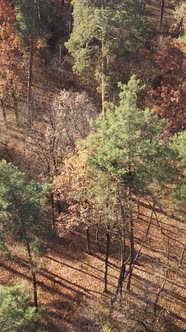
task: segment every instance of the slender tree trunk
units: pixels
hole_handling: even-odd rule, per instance
[[[118,285],[118,293],[119,291],[121,298],[122,296],[123,284],[126,267],[125,262],[125,255],[123,251],[121,259],[121,264],[120,273]]]
[[[29,257],[29,261],[30,269],[32,276],[33,295],[34,301],[34,305],[37,311],[38,307],[38,303],[37,288],[37,281],[36,274],[34,270],[34,265],[33,261],[32,254],[30,246],[30,243],[28,238],[26,234],[26,242],[27,252]]]
[[[130,247],[131,253],[130,257],[129,272],[127,284],[127,290],[130,290],[131,282],[133,271],[133,265],[135,253],[134,250],[134,231],[133,229],[134,227],[132,214],[131,212],[130,221]]]
[[[100,252],[101,252],[101,247],[99,238],[99,234],[100,228],[98,223],[96,226],[96,243]],[[101,223],[101,216],[100,218],[100,225]]]
[[[105,261],[105,266],[104,281],[104,292],[107,293],[108,291],[107,285],[108,283],[108,264],[109,256],[110,240],[110,232],[109,227],[107,227],[106,240],[107,238],[106,245]]]
[[[34,300],[35,313],[39,312],[38,311],[38,301],[37,284],[37,280],[36,273],[34,269],[34,264],[32,256],[31,248],[30,247],[30,243],[28,238],[26,234],[26,245],[29,258],[29,264],[32,277],[33,296]],[[38,328],[38,320],[39,319],[35,318],[34,327],[34,331],[37,332]]]
[[[31,126],[32,124],[32,111],[31,107],[32,93],[32,89],[33,71],[33,65],[34,47],[34,32],[32,31],[31,39],[30,44],[30,51],[29,58],[28,71],[27,88],[27,107],[28,125]]]
[[[72,17],[73,8],[71,2],[69,5],[70,7],[70,13],[68,17],[68,31],[69,37],[72,31],[73,25],[73,15]]]
[[[30,43],[30,50],[28,67],[28,71],[27,88],[27,105],[28,121],[28,125],[31,126],[33,121],[32,114],[31,104],[32,98],[32,91],[33,73],[33,69],[34,51],[35,31],[35,16],[37,16],[40,20],[40,9],[37,0],[32,0],[33,6],[33,12],[32,29]]]
[[[114,295],[111,300],[111,302],[112,306],[115,302],[118,296],[119,293],[121,298],[122,298],[123,283],[126,269],[126,251],[125,236],[126,236],[125,231],[125,227],[124,223],[122,227],[121,244],[121,264],[120,269],[116,291]]]
[[[137,217],[139,220],[140,214],[140,199],[138,199],[137,206]]]
[[[162,25],[163,21],[164,9],[165,1],[163,0],[161,0],[160,7],[160,27]]]
[[[105,79],[104,68],[105,66],[104,62],[105,62],[103,54],[104,50],[103,43],[103,37],[102,40],[102,69],[101,84],[101,92],[102,108],[102,112],[104,115],[105,111]]]
[[[55,232],[55,208],[54,199],[54,195],[51,191],[51,209],[52,207],[51,216],[51,222],[53,231]]]
[[[124,277],[126,269],[126,268],[125,252],[121,250],[121,264],[119,276],[118,281],[118,283],[115,294],[114,295],[111,300],[111,304],[113,305],[116,301],[119,293],[121,298],[122,298],[122,293]]]
[[[11,79],[10,84],[11,84],[12,96],[14,104],[14,109],[16,121],[16,125],[18,128],[19,124],[18,111],[18,103],[17,98],[15,94],[14,85],[13,87],[13,82]]]
[[[107,66],[107,57],[105,55],[105,35],[102,28],[101,35],[101,56],[102,62],[101,67],[102,65],[101,83],[101,92],[102,108],[102,112],[103,114],[105,113],[105,109],[106,91],[106,84]],[[106,1],[102,0],[102,15],[104,15],[105,3],[105,2]]]
[[[129,213],[129,218],[130,236],[130,255],[129,272],[128,276],[127,287],[126,285],[127,290],[130,290],[131,280],[132,278],[133,268],[134,254],[135,256],[134,249],[134,228],[133,219],[133,215],[130,204],[132,203],[132,194],[131,187],[128,187],[128,194],[127,192],[128,200],[128,207],[130,212]],[[129,146],[129,159],[128,174],[132,174],[132,170],[131,161],[132,157],[131,156],[131,151]],[[129,129],[130,131],[130,126]]]
[[[87,252],[89,255],[91,253],[90,244],[90,238],[89,227],[87,227],[86,230],[86,238]]]
[[[23,220],[21,219],[20,218],[21,222],[22,232],[24,240],[25,240],[26,246],[29,262],[30,271],[32,276],[32,277],[33,295],[35,311],[37,314],[38,308],[38,302],[37,285],[37,281],[35,269],[34,263],[32,255],[32,251],[30,246],[30,242],[25,225]],[[35,331],[37,331],[37,327],[38,323],[36,318],[35,323]],[[16,203],[17,199],[13,192],[13,196]]]
[[[98,246],[99,248],[99,226],[97,223],[96,228],[96,234],[95,235],[96,243]]]
[[[24,236],[24,239],[26,243],[26,247],[28,255],[29,260],[29,264],[30,270],[32,277],[33,294],[34,302],[34,306],[37,313],[38,308],[38,304],[37,287],[37,280],[36,275],[32,253],[30,245],[30,241],[28,236],[27,233],[24,223],[25,222],[21,220],[21,224]]]
[[[122,297],[122,293],[124,277],[126,268],[126,264],[125,259],[126,261],[125,253],[126,249],[125,238],[125,226],[123,223],[122,230],[121,247],[121,261],[120,274],[118,282],[118,294],[119,292],[121,297]]]

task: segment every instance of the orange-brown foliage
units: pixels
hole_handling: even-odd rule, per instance
[[[0,48],[1,70],[1,74],[3,78],[8,80],[13,79],[16,74],[18,74],[18,68],[20,55],[19,48],[19,41],[17,37],[16,36],[14,27],[15,21],[15,13],[13,8],[10,2],[8,2],[5,0],[0,0]]]
[[[186,97],[186,80],[184,76],[185,69],[186,63],[185,55],[179,43],[173,39],[169,38],[166,42],[162,49],[159,50],[156,58],[156,62],[159,68],[161,74],[162,80],[160,86],[156,87],[149,88],[147,98],[151,105],[153,105],[154,112],[159,116],[167,119],[167,128],[169,132],[175,132],[186,129],[186,107],[185,103]]]

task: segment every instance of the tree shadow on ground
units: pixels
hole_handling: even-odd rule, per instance
[[[140,302],[144,304],[145,302],[149,305],[154,308],[154,302],[157,294],[161,286],[154,282],[135,274],[133,274],[133,285],[135,285],[136,291],[133,286],[132,292],[131,290],[130,293],[135,300],[135,298],[139,300]],[[159,299],[160,301],[160,298],[165,296],[171,297],[174,299],[179,300],[180,303],[181,301],[181,306],[184,308],[186,301],[185,297],[181,296],[174,291],[171,291],[166,288],[166,284],[165,282],[165,287],[162,289],[161,294]],[[180,323],[186,325],[186,319],[180,315],[174,312],[169,312],[169,318],[171,322],[171,324],[175,325],[177,329],[177,325],[172,321],[174,320],[178,322],[182,322]],[[166,309],[157,303],[157,309],[156,307],[157,312],[162,312],[161,311]],[[179,332],[185,331],[180,328]],[[171,332],[178,331],[173,329],[172,329]]]

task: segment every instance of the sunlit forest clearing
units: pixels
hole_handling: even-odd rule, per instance
[[[186,1],[174,0],[65,0],[0,0],[0,212],[0,331],[21,332],[145,332],[184,332],[186,328],[186,184],[185,180],[186,162]]]

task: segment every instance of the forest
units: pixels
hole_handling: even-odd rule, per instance
[[[0,332],[186,332],[186,115],[186,0],[0,0],[0,272]]]

